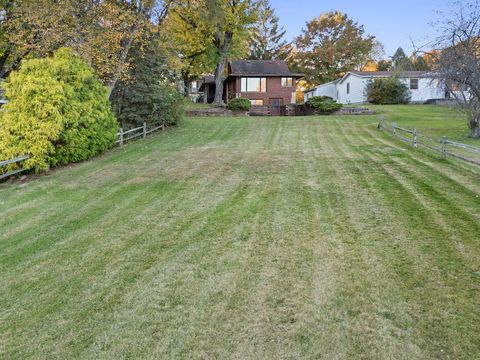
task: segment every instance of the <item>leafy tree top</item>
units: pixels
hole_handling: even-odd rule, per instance
[[[345,14],[338,11],[323,14],[307,23],[300,36],[295,39],[296,49],[296,53],[293,61],[299,70],[304,73],[308,82],[314,84],[322,83],[330,81],[342,76],[347,72],[360,67],[369,59],[375,44],[375,40],[374,36],[365,34],[364,27],[351,19]]]

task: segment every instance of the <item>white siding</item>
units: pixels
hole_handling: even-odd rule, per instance
[[[337,90],[339,94],[337,102],[344,104],[358,104],[367,103],[367,94],[366,89],[369,83],[375,79],[373,77],[369,78],[357,76],[353,74],[348,74],[343,80],[337,84]],[[410,90],[411,93],[411,102],[424,102],[431,99],[445,99],[445,91],[441,83],[434,79],[430,78],[418,78],[418,89],[414,89]],[[400,81],[402,82],[410,89],[410,78],[401,78]],[[350,83],[350,94],[347,94],[347,83]]]
[[[366,77],[351,73],[348,73],[345,77],[338,81],[332,82],[318,86],[312,91],[305,93],[305,100],[313,96],[330,96],[339,103],[344,104],[362,104],[367,103],[367,85],[377,77]],[[423,103],[432,99],[446,99],[445,89],[441,82],[432,78],[418,78],[418,89],[411,89],[411,102]],[[399,78],[410,90],[410,82],[411,78]],[[348,83],[351,90],[347,93]]]
[[[366,90],[366,86],[369,80],[353,74],[348,74],[342,81],[337,83],[338,98],[337,101],[342,104],[359,104],[367,102]],[[347,92],[348,83],[350,90],[348,94]]]
[[[325,84],[319,86],[315,88],[315,96],[327,96],[333,98],[335,101],[337,98],[336,83],[332,82]]]
[[[410,82],[411,78],[402,78],[398,79],[405,84],[410,90],[411,96],[411,102],[424,102],[431,99],[445,99],[445,90],[441,83],[437,80],[430,78],[418,78],[418,89],[410,89]]]
[[[307,100],[314,96],[315,90],[315,89],[311,90],[310,90],[304,93],[304,102],[305,102],[309,101]]]

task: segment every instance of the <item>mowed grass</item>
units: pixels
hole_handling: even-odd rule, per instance
[[[474,145],[480,146],[480,140],[471,138],[465,113],[457,107],[426,105],[391,105],[387,106],[373,105],[367,105],[367,107],[384,116],[385,120],[410,129],[417,128],[418,132],[434,139],[440,139],[445,136],[452,140]]]
[[[127,359],[471,359],[480,358],[480,170],[408,147],[375,128],[378,116],[351,117],[188,119],[180,127],[130,144],[88,162],[56,170],[32,180],[0,184],[0,358],[73,359]]]

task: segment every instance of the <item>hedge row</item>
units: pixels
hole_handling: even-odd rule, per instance
[[[31,169],[37,172],[46,170],[51,167],[85,160],[109,148],[114,144],[119,125],[106,95],[106,90],[95,75],[91,67],[87,65],[68,48],[62,48],[48,58],[25,60],[18,71],[12,73],[2,85],[9,102],[0,109],[0,160],[7,160],[23,155],[31,156],[21,165],[26,169]],[[116,111],[123,121],[135,122],[134,116],[140,116],[144,119],[153,122],[157,120],[169,124],[176,123],[182,115],[183,102],[177,94],[166,86],[161,87],[155,79],[149,78],[155,86],[146,87],[138,86],[138,80],[134,77],[128,85],[122,84],[122,94],[136,101],[132,111]],[[15,165],[0,168],[4,172],[14,169]],[[147,96],[146,91],[153,95]]]

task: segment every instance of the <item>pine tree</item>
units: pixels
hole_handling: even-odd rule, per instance
[[[268,0],[260,0],[258,3],[258,21],[252,30],[252,36],[250,40],[250,53],[249,58],[252,60],[285,60],[289,53],[291,47],[284,39],[286,31],[284,28],[279,26],[279,19],[276,15]]]
[[[414,68],[412,62],[406,55],[404,51],[400,46],[396,51],[392,58],[392,60],[393,66],[396,71],[406,71],[413,70]]]

